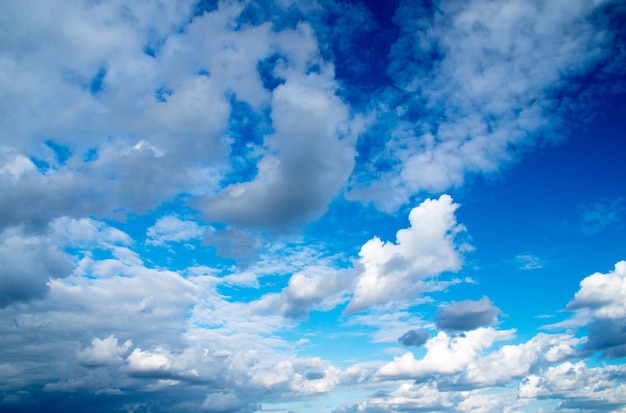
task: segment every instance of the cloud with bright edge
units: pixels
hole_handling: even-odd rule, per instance
[[[364,244],[359,253],[358,269],[360,272],[353,296],[346,309],[347,313],[363,310],[371,306],[398,300],[410,299],[427,288],[425,282],[429,278],[447,271],[458,271],[462,263],[462,252],[470,247],[466,244],[456,242],[457,235],[465,231],[464,226],[457,224],[454,212],[460,206],[454,203],[449,195],[443,195],[438,199],[428,199],[411,211],[409,215],[410,227],[397,231],[395,243],[382,241],[377,236]]]

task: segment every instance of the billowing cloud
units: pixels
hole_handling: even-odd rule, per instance
[[[573,300],[567,306],[567,310],[588,312],[591,316],[588,326],[589,339],[584,349],[591,351],[601,351],[604,355],[614,358],[626,357],[626,261],[621,261],[615,264],[614,270],[608,273],[595,273],[587,277],[580,282],[580,288],[576,293]]]
[[[423,358],[418,360],[412,353],[406,353],[400,357],[395,357],[393,361],[383,366],[378,370],[377,375],[381,377],[389,377],[406,379],[423,377],[432,374],[450,374],[459,372],[465,369],[467,365],[479,357],[482,351],[488,348],[496,341],[507,340],[513,338],[513,331],[498,331],[491,328],[481,328],[456,336],[441,332],[427,341],[425,345],[427,352]]]
[[[436,324],[438,328],[448,330],[467,331],[493,324],[497,322],[497,317],[501,312],[491,301],[488,297],[484,297],[477,301],[471,300],[466,300],[449,304],[440,308],[436,313]]]
[[[576,293],[573,300],[567,306],[567,310],[577,310],[585,308],[589,309],[597,318],[614,319],[626,317],[626,261],[621,261],[615,264],[614,270],[606,274],[600,273],[595,273],[587,277],[580,282],[580,289]]]
[[[557,398],[562,400],[559,404],[560,409],[580,409],[586,411],[612,411],[621,407],[626,403],[626,395],[623,382],[626,377],[624,366],[587,367],[583,361],[573,363],[569,361],[549,368],[541,374],[528,375],[519,387],[519,397],[524,398]]]
[[[457,236],[466,229],[456,222],[455,212],[459,205],[454,203],[449,195],[443,195],[438,199],[428,199],[411,211],[409,217],[411,227],[397,231],[395,243],[385,242],[376,237],[364,244],[359,254],[359,268],[360,272],[355,291],[346,311],[351,312],[359,311],[374,305],[387,303],[391,301],[411,299],[419,292],[427,289],[426,280],[447,271],[458,271],[462,263],[462,253],[468,246],[457,241]]]
[[[575,315],[552,328],[568,327],[564,333],[535,333],[536,319],[523,320],[529,283],[519,283],[515,301],[491,284],[494,266],[512,258],[522,268],[535,269],[544,263],[533,251],[542,251],[562,267],[553,281],[566,288],[577,254],[590,263],[619,250],[619,243],[600,237],[623,225],[621,146],[608,146],[579,134],[578,121],[606,109],[622,110],[614,91],[624,91],[623,6],[616,0],[554,2],[511,0],[348,2],[200,0],[124,2],[120,0],[35,2],[0,2],[0,131],[0,411],[57,411],[194,412],[317,411],[388,413],[401,411],[512,412],[569,410],[608,411],[623,409],[626,316],[623,261],[611,272],[587,276],[567,309]],[[549,218],[539,238],[511,204],[525,205],[519,193],[508,188],[508,180],[453,189],[464,208],[442,193],[476,175],[495,172],[533,149],[561,138],[577,140],[566,149],[599,148],[608,177],[599,185],[578,185],[570,205],[590,205],[563,217],[565,223],[582,223],[582,231],[570,231],[571,237],[593,236],[602,257],[590,249],[580,256],[580,239],[562,241]],[[513,174],[537,194],[555,189],[538,177],[543,163],[565,167],[572,152],[549,151],[532,163],[537,174],[527,177],[524,163]],[[571,183],[600,171],[597,160],[577,156]],[[462,222],[476,229],[477,254],[465,265],[468,238]],[[611,137],[618,123],[610,116],[592,136]],[[498,317],[510,308],[507,329],[499,330]],[[397,224],[404,213],[410,209],[409,224]],[[484,218],[484,211],[503,212]]]
[[[127,340],[122,344],[118,346],[118,340],[113,334],[103,339],[94,338],[90,346],[82,350],[77,353],[77,360],[82,364],[89,367],[96,367],[111,364],[121,364],[123,361],[122,357],[129,349],[132,345],[132,340]]]
[[[277,309],[288,317],[300,318],[305,316],[307,312],[314,309],[321,310],[329,310],[341,303],[346,301],[348,294],[354,283],[354,273],[351,269],[341,270],[323,267],[309,267],[305,270],[292,275],[286,288],[277,294],[269,294],[263,297],[259,301],[252,303],[252,308],[261,311],[267,311],[271,309]]]

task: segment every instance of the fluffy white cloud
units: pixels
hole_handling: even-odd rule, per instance
[[[614,270],[606,274],[600,273],[596,273],[587,277],[580,282],[580,289],[575,295],[573,300],[566,306],[570,310],[574,310],[586,308],[591,310],[595,317],[603,319],[616,319],[626,317],[626,261],[620,261],[615,266]]]
[[[51,236],[57,244],[76,246],[80,248],[91,248],[95,245],[101,248],[111,248],[115,245],[130,245],[132,242],[131,238],[123,232],[102,222],[90,218],[73,219],[66,217],[61,217],[54,220],[50,225]]]
[[[587,324],[589,338],[585,349],[591,352],[600,351],[606,356],[613,358],[626,357],[626,261],[621,261],[615,264],[614,270],[606,274],[596,273],[587,277],[580,282],[580,288],[566,308],[584,314],[584,318]]]
[[[90,346],[82,350],[77,353],[77,360],[82,364],[89,367],[94,367],[120,363],[123,361],[122,356],[129,350],[132,345],[132,340],[127,340],[122,344],[118,346],[118,340],[113,334],[103,339],[94,338]]]
[[[556,398],[564,400],[559,403],[559,409],[578,409],[590,411],[616,411],[626,403],[626,387],[623,382],[626,377],[624,366],[617,366],[587,367],[583,360],[576,363],[567,362],[551,367],[541,374],[528,376],[519,386],[519,398]]]
[[[399,378],[418,378],[433,374],[453,374],[461,371],[480,356],[482,351],[490,347],[496,341],[512,339],[514,330],[500,331],[489,328],[480,328],[460,335],[452,335],[442,332],[428,340],[424,346],[428,351],[422,359],[415,359],[414,354],[409,352],[400,357],[395,357],[393,361],[381,367],[376,374],[380,377]]]
[[[469,247],[456,241],[456,237],[466,229],[456,222],[455,212],[459,205],[454,203],[449,195],[443,195],[438,199],[427,199],[412,210],[409,216],[411,227],[397,231],[395,243],[385,242],[376,237],[364,244],[359,253],[359,276],[353,297],[345,311],[350,312],[359,311],[374,305],[386,303],[395,300],[404,300],[414,298],[417,292],[427,290],[426,280],[447,271],[458,271],[462,263],[462,252]]]
[[[137,347],[126,359],[128,371],[132,374],[145,375],[153,375],[157,376],[167,374],[167,373],[171,366],[171,357],[165,349],[158,348],[154,351],[144,351]]]
[[[277,309],[288,317],[302,318],[309,311],[314,309],[321,310],[330,310],[340,303],[345,302],[354,283],[354,273],[352,269],[338,270],[333,268],[319,267],[307,267],[305,270],[292,275],[287,286],[279,293],[266,295],[256,302],[251,304],[252,308],[261,311],[267,311],[271,309]]]
[[[578,353],[578,346],[585,341],[566,335],[557,335],[539,334],[527,342],[516,345],[506,345],[495,351],[468,364],[464,372],[460,375],[450,380],[451,385],[459,387],[467,386],[468,388],[477,387],[485,387],[503,385],[515,378],[519,378],[529,373],[533,368],[575,357]]]

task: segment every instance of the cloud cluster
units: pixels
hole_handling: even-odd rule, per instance
[[[28,2],[5,7],[5,27],[1,83],[5,92],[3,125],[7,138],[0,149],[2,163],[0,184],[7,195],[0,204],[1,228],[22,223],[39,226],[58,216],[122,217],[128,213],[143,212],[183,194],[197,196],[194,205],[204,211],[208,219],[242,225],[287,227],[319,217],[346,182],[354,166],[356,136],[360,133],[360,123],[353,121],[349,108],[336,94],[338,88],[332,64],[322,60],[313,29],[305,22],[279,29],[269,23],[238,25],[246,10],[245,5],[233,2],[220,2],[215,10],[194,15],[191,1],[162,9],[158,2],[129,6],[112,1],[95,4],[63,5],[40,7]],[[240,167],[242,155],[255,172],[248,177]],[[246,121],[251,133],[231,139]],[[268,78],[280,79],[278,86],[268,87]],[[265,62],[274,62],[268,71],[261,70]],[[55,96],[55,105],[47,104],[47,96]],[[154,18],[168,12],[167,18]],[[38,79],[46,79],[44,87]]]
[[[568,86],[590,70],[609,67],[608,62],[621,58],[613,52],[617,37],[598,24],[610,14],[610,2],[577,0],[558,5],[548,2],[515,0],[496,3],[486,0],[458,3],[440,1],[416,3],[409,1],[401,1],[394,19],[401,34],[390,49],[388,72],[399,92],[392,90],[382,93],[376,111],[381,122],[393,129],[382,150],[369,157],[369,164],[353,177],[352,196],[356,199],[374,200],[380,208],[393,210],[421,191],[438,192],[462,184],[467,174],[495,172],[529,148],[545,140],[559,139],[552,132],[560,127],[563,117],[569,111],[584,112],[589,109],[572,101],[568,95]],[[385,179],[373,183],[366,177],[373,169]]]
[[[504,1],[349,3],[299,1],[153,1],[128,3],[120,0],[38,2],[26,0],[0,3],[0,130],[0,410],[21,412],[48,411],[213,412],[297,411],[303,406],[320,411],[353,412],[443,411],[618,410],[626,406],[623,368],[612,360],[626,357],[626,262],[618,262],[613,271],[587,276],[566,309],[577,315],[567,323],[587,330],[535,334],[500,328],[498,318],[507,308],[475,293],[442,299],[448,288],[461,283],[465,255],[472,249],[457,215],[458,204],[441,191],[462,183],[468,174],[492,172],[550,135],[573,105],[569,85],[584,88],[575,78],[615,68],[621,50],[604,14],[615,2],[609,0],[556,2],[511,0]],[[582,211],[585,230],[598,232],[621,219],[622,198]],[[539,269],[542,260],[530,253],[514,258],[522,269]],[[408,225],[397,225],[389,212],[411,205]],[[596,353],[606,358],[605,365],[585,360]],[[384,14],[373,15],[369,8],[385,8]],[[376,33],[372,47],[364,33]]]

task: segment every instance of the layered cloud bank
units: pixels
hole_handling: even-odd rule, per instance
[[[624,223],[624,199],[581,184],[576,191],[590,191],[576,223],[565,220],[544,233],[537,229],[531,239],[511,240],[510,227],[534,227],[524,213],[502,219],[482,209],[507,195],[471,189],[467,178],[493,176],[539,148],[563,141],[599,109],[598,96],[616,100],[624,90],[623,6],[617,1],[508,1],[352,3],[283,1],[73,2],[6,2],[0,6],[0,129],[0,411],[254,412],[259,411],[338,412],[471,411],[478,412],[625,411],[626,263],[589,252],[600,263],[586,273],[561,263],[572,257],[560,249],[546,254],[533,243],[579,225],[578,239],[588,246]],[[531,303],[534,289],[555,289],[567,278],[572,295],[554,302],[548,313],[519,314],[509,289]],[[499,246],[470,222],[496,228]],[[533,272],[546,270],[556,280],[533,278]],[[513,276],[522,268],[526,283]]]

